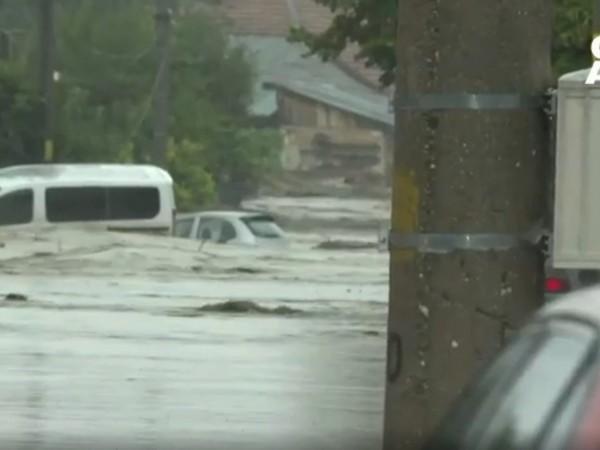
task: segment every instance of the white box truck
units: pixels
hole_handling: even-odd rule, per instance
[[[556,96],[556,139],[553,211],[553,228],[546,270],[545,288],[549,300],[553,296],[600,282],[600,86],[591,86],[584,83],[590,69],[585,69],[560,76]]]

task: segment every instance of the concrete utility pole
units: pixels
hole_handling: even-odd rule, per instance
[[[168,127],[170,95],[170,53],[171,15],[171,4],[169,0],[156,0],[156,46],[158,61],[158,70],[155,95],[154,100],[154,145],[153,160],[155,165],[162,167],[166,167],[166,154],[168,142]]]
[[[43,160],[50,163],[54,158],[54,139],[55,117],[55,65],[54,20],[54,0],[39,0],[40,26],[39,36],[41,89],[43,94],[45,108],[44,119],[44,137]]]
[[[414,0],[400,0],[396,104],[396,144],[394,167],[392,228],[390,236],[390,289],[387,386],[386,393],[384,443],[385,450],[408,450],[417,449],[482,362],[493,356],[504,345],[507,335],[520,327],[543,302],[543,269],[541,252],[524,238],[545,215],[545,175],[548,132],[542,111],[543,93],[550,84],[551,2],[547,0],[461,0],[449,2]]]

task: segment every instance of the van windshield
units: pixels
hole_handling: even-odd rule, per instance
[[[271,239],[284,237],[284,233],[271,216],[262,215],[260,216],[254,216],[242,218],[242,220],[256,237]]]

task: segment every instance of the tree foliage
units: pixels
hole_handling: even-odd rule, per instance
[[[57,160],[73,162],[151,162],[153,127],[153,104],[159,67],[155,49],[155,30],[154,5],[144,0],[58,0],[56,18],[57,69],[60,75],[57,85],[57,123],[56,138]],[[273,168],[282,144],[279,133],[273,130],[256,129],[252,127],[248,111],[252,97],[253,73],[244,49],[234,47],[216,22],[201,10],[187,15],[175,10],[172,23],[169,132],[170,138],[167,156],[168,167],[176,182],[176,194],[180,209],[191,209],[213,201],[232,177],[245,186],[245,192],[251,192]],[[28,56],[19,59],[13,80],[20,81],[20,89],[33,94],[39,100],[39,92],[27,90],[25,86],[35,86],[37,69],[36,45],[21,45],[20,50]],[[19,0],[5,0],[11,12],[32,12],[32,3]],[[24,42],[36,42],[34,26]],[[8,87],[0,93],[14,97]],[[20,116],[25,123],[33,121]],[[5,154],[2,140],[0,151]],[[18,113],[14,107],[10,115]]]
[[[590,49],[592,25],[592,0],[555,0],[554,32],[553,49],[554,68],[557,75],[587,67],[590,65],[591,61]]]
[[[394,49],[396,36],[398,0],[313,0],[319,4],[326,7],[335,14],[330,26],[322,33],[315,34],[302,27],[292,27],[290,37],[293,42],[304,42],[309,48],[312,54],[317,54],[325,60],[335,59],[346,47],[348,43],[357,43],[362,51],[356,56],[369,67],[379,67],[383,72],[381,83],[389,86],[393,81],[393,75],[395,67],[395,56]]]
[[[42,116],[41,101],[36,92],[28,88],[26,84],[22,82],[22,75],[18,67],[4,63],[0,68],[0,167],[16,163],[25,164],[34,162],[40,157],[43,138]]]
[[[356,57],[370,67],[375,66],[382,70],[381,85],[388,86],[393,83],[396,64],[394,45],[398,23],[397,19],[399,0],[313,0],[336,14],[330,25],[324,32],[315,34],[302,27],[291,28],[290,39],[295,42],[302,42],[308,46],[310,54],[315,54],[326,60],[334,59],[351,43],[358,44],[361,50]],[[589,45],[591,41],[591,24],[592,4],[591,0],[555,0],[553,49],[554,70],[558,74],[583,68],[590,64]]]

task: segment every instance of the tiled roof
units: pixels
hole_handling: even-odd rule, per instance
[[[290,17],[290,12],[287,5],[286,0],[221,0],[218,7],[220,11],[230,22],[233,34],[246,34],[273,36],[284,36],[288,34],[290,27],[294,25]]]
[[[393,115],[389,111],[389,97],[384,93],[378,92],[354,79],[336,65],[324,63],[317,57],[304,57],[305,50],[301,45],[288,42],[284,37],[272,36],[237,36],[231,38],[234,44],[246,46],[256,73],[255,100],[251,112],[257,115],[270,115],[277,110],[275,91],[263,88],[265,84],[270,84],[369,119],[389,125],[393,124]]]
[[[292,26],[300,25],[315,33],[320,33],[328,27],[333,17],[333,13],[313,0],[218,0],[218,8],[221,14],[227,19],[231,26],[233,34],[287,37]],[[350,46],[340,55],[338,63],[359,80],[375,87],[379,86],[378,80],[381,73],[378,69],[367,68],[361,61],[355,61],[359,49],[355,46]]]
[[[332,106],[341,110],[355,114],[364,118],[390,126],[394,125],[394,117],[389,108],[389,100],[384,96],[372,93],[363,93],[351,92],[344,90],[333,84],[327,83],[311,83],[303,81],[286,79],[267,84],[276,87],[282,88],[294,93]]]

